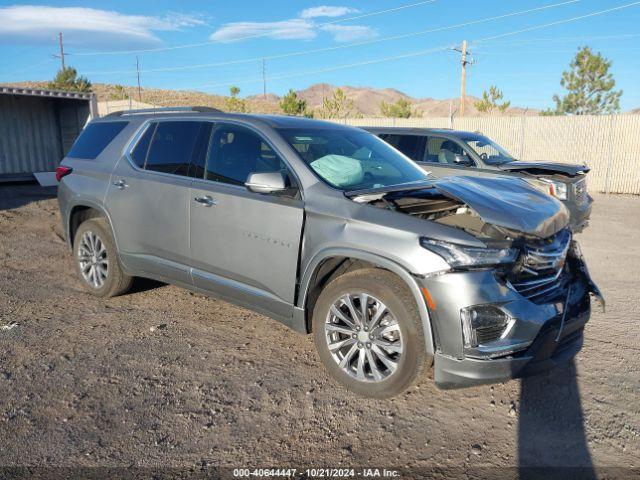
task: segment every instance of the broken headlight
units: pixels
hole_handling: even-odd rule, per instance
[[[507,264],[515,262],[518,256],[518,249],[512,248],[474,247],[461,245],[425,238],[421,238],[421,245],[425,248],[439,255],[453,268],[468,267],[481,267]]]
[[[535,179],[527,179],[526,181],[533,186],[538,189],[560,200],[567,200],[567,185],[566,183],[545,178],[539,178]]]

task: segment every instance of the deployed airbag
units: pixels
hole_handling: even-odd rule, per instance
[[[360,184],[363,181],[364,173],[361,162],[352,158],[340,155],[331,154],[322,157],[310,163],[315,172],[328,182],[337,187],[343,187]]]

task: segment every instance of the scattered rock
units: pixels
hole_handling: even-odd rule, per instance
[[[18,326],[18,323],[14,321],[12,321],[7,324],[0,326],[0,330],[5,331],[11,330],[12,329]]]
[[[517,412],[516,411],[516,406],[514,402],[512,401],[510,405],[509,413],[508,411],[509,416],[515,417]]]
[[[482,446],[479,444],[473,444],[471,448],[471,452],[476,455],[480,455],[482,450]]]
[[[163,330],[167,328],[167,324],[158,324],[160,325],[150,327],[150,331],[153,332],[154,332],[157,330]]]

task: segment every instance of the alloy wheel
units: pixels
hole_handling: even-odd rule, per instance
[[[345,294],[333,303],[327,315],[325,323],[325,336],[330,353],[340,368],[355,379],[365,382],[379,382],[385,380],[395,372],[403,352],[403,340],[399,324],[393,314],[385,304],[373,296],[363,292]]]
[[[86,231],[83,235],[79,244],[77,252],[77,259],[79,263],[81,273],[85,281],[94,288],[98,289],[102,287],[107,279],[109,262],[105,245],[98,235],[91,231]]]

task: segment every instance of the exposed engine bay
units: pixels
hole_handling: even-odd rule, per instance
[[[433,189],[408,192],[397,192],[388,194],[377,200],[370,202],[370,204],[379,208],[385,208],[446,225],[462,229],[479,238],[489,238],[497,240],[513,240],[512,236],[504,229],[486,223],[480,216],[464,203],[444,195]]]
[[[564,229],[569,223],[569,213],[563,205],[549,195],[530,185],[524,180],[505,177],[490,178],[476,177],[446,177],[434,181],[416,184],[348,192],[346,194],[353,201],[395,211],[464,230],[475,237],[496,240],[514,240],[519,238],[545,239]]]

